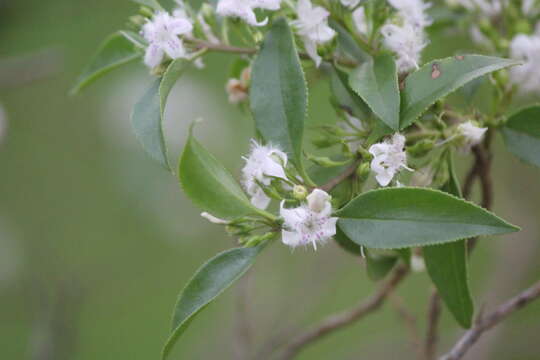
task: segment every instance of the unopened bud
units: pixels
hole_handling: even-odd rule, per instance
[[[426,139],[422,139],[424,140],[419,141],[414,145],[412,146],[407,148],[407,152],[412,156],[417,157],[421,157],[425,155],[430,151],[433,149],[435,144],[433,140]]]
[[[139,14],[147,18],[151,18],[155,15],[154,14],[152,10],[152,9],[146,6],[141,6],[139,10]]]
[[[146,18],[141,15],[134,15],[129,18],[129,21],[133,24],[138,28],[143,26],[146,22]]]
[[[306,188],[304,186],[300,185],[295,185],[293,188],[293,197],[298,200],[302,201],[303,200],[307,197],[308,193]]]
[[[370,164],[366,162],[359,165],[356,171],[356,174],[360,182],[362,182],[366,180],[369,176],[371,170],[370,169]]]

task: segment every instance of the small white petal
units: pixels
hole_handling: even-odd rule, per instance
[[[154,44],[150,44],[146,50],[144,61],[144,62],[148,67],[153,68],[157,66],[162,62],[164,55],[164,51],[158,45]]]

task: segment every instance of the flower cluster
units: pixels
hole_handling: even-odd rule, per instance
[[[422,51],[427,44],[426,36],[424,29],[431,24],[431,19],[425,14],[425,10],[431,5],[425,3],[421,0],[388,0],[397,11],[398,15],[397,23],[388,23],[380,30],[384,38],[384,43],[387,48],[395,53],[397,58],[396,63],[400,72],[406,72],[418,68]]]
[[[241,19],[250,25],[255,26],[265,26],[268,22],[268,18],[258,22],[254,10],[257,9],[262,9],[275,11],[280,9],[281,4],[281,0],[219,0],[217,7],[217,14],[226,17],[233,17]]]
[[[413,170],[407,167],[407,158],[405,150],[404,152],[405,142],[405,137],[399,133],[395,133],[390,140],[385,140],[384,142],[372,145],[369,150],[373,157],[371,164],[371,168],[376,174],[376,181],[382,186],[388,186],[396,174],[402,169]]]
[[[190,20],[183,11],[178,11],[171,15],[165,12],[159,12],[155,14],[153,18],[144,25],[142,29],[142,34],[149,44],[147,48],[144,61],[146,65],[152,68],[161,64],[165,55],[173,59],[186,58],[188,54],[180,37],[178,36],[185,36],[191,33],[193,26]]]
[[[297,20],[292,21],[292,25],[297,29],[298,34],[302,37],[306,51],[315,62],[318,67],[320,65],[322,58],[318,55],[317,48],[318,45],[326,43],[333,39],[336,33],[333,29],[328,26],[327,19],[329,15],[328,11],[322,7],[318,6],[313,6],[310,0],[299,0],[297,7]]]
[[[330,201],[331,197],[324,191],[316,188],[311,194],[307,196],[307,202],[298,207],[290,209],[284,207],[284,203],[281,204],[280,213],[284,221],[282,233],[282,242],[294,248],[299,246],[312,245],[315,250],[317,249],[317,244],[323,244],[336,234],[336,227],[337,217],[331,217],[332,210],[332,206]]]

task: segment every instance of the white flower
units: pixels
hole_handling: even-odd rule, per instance
[[[373,156],[371,163],[371,168],[376,174],[376,180],[383,187],[388,185],[396,174],[403,168],[412,171],[406,164],[406,152],[404,151],[405,141],[405,137],[397,132],[390,140],[385,140],[384,142],[375,144],[370,147],[369,151]]]
[[[242,72],[239,79],[232,78],[228,80],[225,88],[228,95],[228,99],[231,104],[237,104],[242,102],[248,99],[249,84],[250,78],[250,68],[246,67]]]
[[[317,46],[333,39],[336,33],[333,29],[328,26],[327,19],[329,15],[328,11],[322,7],[318,6],[313,7],[313,6],[310,0],[299,0],[297,6],[297,15],[298,19],[293,21],[292,24],[297,30],[298,34],[302,37],[306,51],[310,57],[314,60],[317,66],[319,66],[322,60],[317,51]]]
[[[343,112],[345,113],[346,121],[342,121],[337,124],[340,128],[348,133],[344,138],[344,139],[347,144],[349,149],[352,153],[356,153],[362,144],[364,142],[356,134],[361,131],[365,131],[366,129],[363,123],[357,118],[351,115],[347,112]]]
[[[157,12],[151,20],[142,27],[142,35],[149,43],[145,56],[144,63],[151,68],[158,66],[163,60],[165,54],[174,59],[182,58],[187,56],[183,43],[179,36],[191,33],[193,27],[189,19],[181,16],[174,17],[165,12]]]
[[[425,27],[430,25],[432,21],[424,11],[431,6],[425,3],[421,0],[388,0],[393,7],[398,11],[398,15],[401,21],[399,25],[391,23],[387,24],[380,30],[384,37],[384,45],[398,56],[396,63],[400,72],[406,72],[418,68],[418,64],[420,60],[421,53],[427,44],[426,35],[424,31]]]
[[[498,15],[502,12],[503,8],[507,6],[507,0],[458,0],[458,3],[470,11],[474,10],[478,10],[482,14],[487,17],[494,17]]]
[[[458,130],[465,139],[468,146],[473,146],[479,144],[482,140],[484,135],[488,128],[481,128],[475,125],[470,121],[467,122],[461,124],[458,126]]]
[[[236,17],[241,19],[250,25],[255,26],[265,26],[268,22],[268,17],[258,23],[254,10],[255,8],[270,10],[278,10],[281,5],[281,0],[220,0],[217,6],[217,14],[221,16],[230,17]]]
[[[201,216],[202,217],[206,219],[212,223],[221,225],[225,225],[229,224],[229,221],[222,219],[216,217],[206,212],[204,212],[200,214]]]
[[[414,26],[419,28],[423,28],[430,25],[432,21],[424,11],[429,8],[432,4],[425,3],[421,0],[388,0],[391,5],[397,10],[404,21],[409,23]]]
[[[531,92],[540,93],[540,73],[537,71],[540,66],[540,35],[531,35],[519,34],[513,38],[510,45],[510,54],[512,58],[525,61],[523,65],[512,67],[510,70],[510,79],[512,83],[517,85],[520,93],[526,93]]]
[[[242,170],[242,182],[246,191],[251,198],[251,203],[258,208],[263,209],[267,208],[271,200],[260,186],[259,183],[265,186],[269,186],[273,178],[283,179],[287,179],[284,168],[287,163],[287,155],[281,150],[270,145],[263,146],[252,140],[251,150],[249,156],[243,159],[247,162]]]
[[[299,207],[290,209],[284,208],[283,203],[281,204],[280,213],[284,220],[282,232],[282,242],[285,244],[294,248],[298,246],[312,244],[315,250],[317,249],[317,243],[324,243],[336,233],[336,223],[339,218],[331,217],[332,207],[330,201],[331,197],[325,192],[319,189],[315,189],[307,198],[307,204],[303,204]]]
[[[351,8],[351,9],[355,7],[359,4],[361,0],[341,0],[341,4],[346,7]]]
[[[420,60],[421,52],[427,44],[423,30],[416,27],[409,23],[406,22],[401,26],[393,24],[387,24],[382,27],[381,32],[384,37],[384,45],[390,50],[394,52],[397,56],[396,64],[400,72],[405,72],[419,68],[418,64]]]
[[[353,22],[357,30],[360,34],[365,35],[368,33],[368,25],[364,7],[363,6],[358,8],[352,13]]]

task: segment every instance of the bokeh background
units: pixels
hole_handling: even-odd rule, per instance
[[[218,226],[210,225],[198,216],[199,212],[181,193],[176,178],[159,167],[143,153],[130,129],[129,114],[134,103],[151,81],[143,65],[135,63],[110,74],[77,97],[68,97],[68,90],[103,38],[126,24],[126,18],[138,9],[129,0],[0,0],[0,359],[83,360],[157,359],[170,327],[170,315],[180,289],[202,262],[234,243]],[[331,243],[318,251],[300,250],[293,252],[277,243],[264,253],[245,280],[225,293],[194,321],[177,347],[175,359],[263,359],[272,341],[281,341],[328,314],[351,306],[374,290],[361,261]],[[477,306],[494,306],[540,277],[540,209],[539,170],[525,165],[506,153],[498,137],[494,176],[497,189],[495,212],[525,229],[519,234],[482,240],[471,262],[471,280]],[[237,174],[241,166],[240,155],[246,152],[253,124],[239,109],[228,105],[224,89],[230,58],[212,54],[204,71],[192,71],[180,80],[169,99],[166,117],[167,139],[176,158],[185,139],[188,123],[201,116],[205,122],[197,127],[198,138]],[[397,310],[403,307],[418,318],[421,335],[431,286],[425,272],[412,275],[384,309],[353,326],[329,336],[300,355],[298,359],[414,359],[408,330]],[[517,314],[483,339],[467,359],[540,359],[540,302]],[[327,100],[328,90],[325,82],[318,82],[310,93],[310,124],[336,121]],[[425,59],[467,49],[466,40],[448,31],[432,41]],[[461,332],[445,310],[441,336],[442,350],[453,344]],[[462,172],[471,159],[460,156]]]

